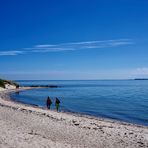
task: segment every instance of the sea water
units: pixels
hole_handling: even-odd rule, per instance
[[[46,107],[46,102],[47,96],[51,96],[52,102],[51,109],[55,109],[55,98],[58,97],[61,102],[60,110],[65,111],[79,113],[99,117],[103,117],[137,124],[148,125],[148,80],[81,80],[83,81],[75,80],[66,80],[36,81],[32,81],[17,81],[21,86],[40,85],[57,85],[57,88],[46,88],[27,90],[16,93],[11,94],[12,99],[25,103],[42,107]]]

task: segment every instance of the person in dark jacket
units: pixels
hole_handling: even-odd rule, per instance
[[[47,108],[50,109],[50,107],[52,103],[52,102],[49,96],[48,96],[46,104],[47,104]]]
[[[57,112],[59,111],[60,101],[57,97],[55,103],[55,104]]]

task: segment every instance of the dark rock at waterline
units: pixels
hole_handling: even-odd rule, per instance
[[[32,85],[29,87],[39,87],[52,88],[58,88],[60,86],[54,85]]]

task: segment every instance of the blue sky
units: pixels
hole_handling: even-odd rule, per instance
[[[0,68],[1,66],[0,75],[1,78],[14,79],[49,79],[53,80],[58,79],[58,80],[69,79],[125,79],[139,77],[148,77],[148,0],[67,0],[11,0],[0,0]]]

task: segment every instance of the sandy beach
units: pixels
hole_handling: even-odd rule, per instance
[[[3,148],[39,148],[43,147],[48,148],[105,148],[138,148],[142,147],[144,148],[148,148],[148,127],[146,126],[136,125],[117,121],[98,118],[93,117],[89,116],[84,116],[76,114],[60,112],[58,114],[56,111],[44,109],[27,105],[12,101],[9,99],[8,92],[15,91],[11,89],[7,90],[1,89],[0,92],[0,147]]]

